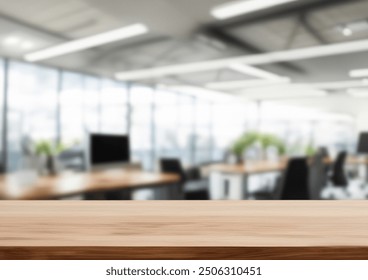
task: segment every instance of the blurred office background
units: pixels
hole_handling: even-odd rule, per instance
[[[5,116],[7,122],[4,126],[6,139],[4,155],[6,171],[14,171],[22,168],[22,140],[29,137],[35,142],[44,140],[59,141],[76,149],[84,150],[82,146],[85,131],[107,133],[130,134],[134,161],[143,161],[145,170],[153,170],[155,162],[162,157],[179,157],[185,165],[199,164],[222,160],[226,152],[237,138],[246,132],[256,130],[274,134],[285,140],[289,149],[288,153],[295,155],[302,155],[311,143],[316,147],[323,146],[329,147],[334,153],[343,149],[354,151],[357,139],[357,125],[354,117],[349,114],[326,112],[274,103],[270,101],[244,102],[230,99],[211,100],[211,96],[204,98],[194,90],[181,92],[143,85],[129,85],[104,78],[28,64],[10,59],[7,70],[7,104]]]
[[[0,80],[1,168],[3,173],[14,173],[27,167],[27,144],[36,145],[41,142],[58,143],[64,147],[61,159],[66,170],[85,171],[85,133],[92,133],[129,135],[132,162],[140,162],[144,171],[158,172],[161,158],[175,158],[186,168],[230,161],[235,141],[248,133],[272,135],[284,144],[283,157],[313,156],[321,148],[328,150],[329,157],[333,159],[342,151],[356,156],[359,133],[368,130],[368,70],[364,71],[368,66],[368,1],[311,0],[277,1],[272,5],[251,10],[237,13],[230,9],[234,1],[214,0],[63,0],[18,0],[8,1],[0,0]],[[53,57],[37,57],[38,51],[138,23],[144,30],[135,36]],[[263,62],[249,63],[233,60],[226,63],[221,59],[253,57],[257,60],[257,54],[271,54],[282,50],[284,57],[276,61],[264,56]],[[292,50],[303,50],[314,53],[308,57],[301,53],[299,58],[293,57]],[[341,53],[317,49],[332,45],[345,50]],[[352,42],[361,43],[358,47],[340,44]],[[222,66],[212,66],[218,61]]]

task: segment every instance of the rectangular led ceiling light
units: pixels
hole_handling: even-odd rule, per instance
[[[279,5],[299,1],[297,0],[243,0],[241,1],[235,1],[218,6],[212,9],[211,13],[216,19],[223,20],[241,15],[250,13],[269,8]]]
[[[216,82],[207,84],[206,87],[207,88],[215,90],[230,90],[241,89],[250,88],[263,87],[273,85],[286,84],[291,82],[292,81],[288,78],[283,78],[285,79],[273,80],[250,80],[236,81],[232,81]]]
[[[169,86],[161,85],[161,87],[160,88],[178,92],[183,92],[190,95],[194,96],[197,98],[205,99],[213,101],[223,102],[232,101],[234,97],[228,94],[221,92],[215,91],[200,87],[196,86],[181,85],[177,85]]]
[[[311,83],[304,86],[308,86],[312,88],[326,90],[335,90],[353,88],[364,88],[368,87],[368,82],[364,80],[353,80],[349,81],[330,82],[322,83]]]
[[[228,67],[228,68],[233,70],[244,74],[262,79],[273,81],[276,81],[284,79],[284,78],[280,76],[270,72],[251,66],[243,64],[233,64]]]
[[[281,51],[252,55],[220,59],[216,60],[198,62],[164,66],[153,68],[149,68],[125,72],[121,72],[116,74],[117,79],[128,81],[151,79],[167,76],[185,74],[197,72],[212,71],[227,68],[233,64],[258,65],[270,64],[280,62],[292,61],[339,55],[368,51],[368,40],[360,40],[351,42],[332,44],[328,45],[305,48]]]
[[[350,96],[358,98],[368,98],[368,90],[363,90],[349,89],[347,92]]]
[[[302,89],[297,90],[297,91],[292,88],[289,91],[287,88],[281,89],[283,88],[276,89],[272,87],[266,89],[254,90],[244,93],[240,93],[240,96],[244,97],[248,99],[257,100],[267,100],[286,99],[290,99],[311,98],[320,98],[328,96],[327,92],[318,90]]]
[[[107,32],[77,40],[72,41],[48,48],[43,50],[28,54],[23,58],[30,62],[34,62],[64,55],[80,51],[99,46],[118,41],[126,39],[144,34],[148,32],[148,28],[143,24],[138,23],[128,26]]]
[[[368,69],[358,69],[354,70],[351,70],[350,73],[350,77],[355,78],[359,78],[368,77]]]

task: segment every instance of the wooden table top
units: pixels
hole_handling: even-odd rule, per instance
[[[47,201],[31,202],[20,202],[2,201],[0,205],[0,258],[29,259],[55,258],[70,259],[303,259],[307,258],[314,259],[359,259],[368,257],[368,202],[362,201],[234,201],[228,202],[222,201],[166,201],[134,202],[130,201],[110,202]]]
[[[153,186],[176,183],[180,180],[179,176],[173,174],[153,173],[138,171],[122,171],[118,171],[110,172],[100,172],[73,174],[69,174],[57,176],[53,176],[41,177],[35,182],[29,186],[17,186],[16,183],[11,183],[11,175],[4,176],[0,177],[0,199],[25,200],[35,200],[54,199],[89,193],[122,189],[138,188],[148,186]]]

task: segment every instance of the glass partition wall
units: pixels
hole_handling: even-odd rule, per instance
[[[130,89],[130,133],[132,156],[132,160],[135,162],[140,162],[145,170],[152,170],[154,167],[154,136],[153,132],[154,118],[154,91],[151,87],[137,86],[132,86]]]
[[[7,158],[7,171],[13,171],[30,168],[30,162],[27,162],[27,155],[29,155],[30,143],[46,139],[56,142],[57,134],[58,74],[57,70],[23,63],[10,61],[8,66],[7,105]]]
[[[143,85],[130,85],[112,80],[9,60],[4,61],[0,59],[0,128],[3,137],[0,146],[2,167],[6,158],[6,171],[17,171],[27,167],[26,156],[29,148],[29,144],[44,140],[63,144],[83,152],[83,140],[87,132],[96,132],[112,134],[130,134],[132,161],[141,163],[145,170],[154,170],[159,159],[164,157],[177,158],[186,166],[224,160],[224,156],[236,139],[246,132],[257,131],[274,134],[281,138],[299,154],[305,146],[311,144],[352,151],[355,144],[355,125],[352,117],[329,114],[315,114],[305,113],[309,118],[291,120],[283,114],[293,109],[255,102],[240,103],[236,101],[222,102],[206,99],[192,93],[176,92]],[[4,123],[8,124],[5,132],[3,128]],[[4,95],[8,101],[4,107]],[[3,108],[8,108],[4,114]]]
[[[4,126],[4,106],[5,102],[4,101],[6,88],[5,77],[6,72],[5,71],[5,62],[4,60],[0,58],[0,132],[2,136],[0,140],[0,172],[4,172],[5,170],[5,164],[6,158],[4,148],[5,143],[6,145],[6,136]]]
[[[111,80],[103,79],[102,84],[101,90],[100,109],[101,125],[100,130],[101,133],[112,134],[128,134],[128,90],[125,84],[116,82]]]
[[[84,79],[83,75],[75,73],[65,72],[62,75],[61,83],[60,100],[60,136],[61,142],[67,145],[82,143],[85,129],[85,103],[84,101],[88,99],[84,97]]]
[[[208,163],[212,161],[213,140],[212,137],[212,104],[206,100],[197,99],[195,110],[195,163],[198,164]]]

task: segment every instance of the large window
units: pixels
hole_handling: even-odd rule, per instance
[[[150,87],[137,86],[133,86],[130,91],[131,117],[130,115],[131,125],[130,133],[131,141],[131,147],[133,159],[134,162],[141,162],[145,170],[152,170],[154,167],[153,140],[153,126],[154,122],[153,117],[153,91]]]
[[[195,163],[200,164],[210,162],[212,161],[213,140],[212,135],[212,105],[208,100],[197,99],[195,110],[196,109],[195,133],[196,137],[195,146]]]
[[[3,158],[6,153],[7,170],[14,171],[28,167],[27,155],[30,144],[41,140],[54,141],[60,140],[68,146],[72,144],[79,152],[82,147],[85,134],[91,132],[118,134],[130,134],[133,161],[142,163],[145,170],[153,170],[157,159],[165,157],[179,158],[185,166],[223,160],[225,153],[239,136],[248,131],[257,131],[276,135],[285,140],[290,155],[304,154],[309,146],[326,146],[334,153],[341,150],[354,151],[356,134],[354,120],[349,116],[318,112],[307,109],[266,102],[235,103],[231,100],[218,101],[190,91],[182,90],[176,92],[144,86],[133,85],[129,89],[125,84],[110,80],[13,61],[9,61],[7,75],[4,74],[4,62],[0,59],[0,128],[2,135],[6,135],[7,150],[3,153],[3,141],[0,141],[0,152]],[[3,130],[2,109],[7,106],[7,134]],[[7,86],[7,95],[8,105],[4,106],[5,83]],[[4,76],[8,77],[8,81],[4,81]],[[0,159],[0,165],[5,163]]]
[[[126,85],[116,82],[109,80],[102,80],[101,97],[101,132],[105,133],[128,134],[128,93]]]
[[[73,143],[80,143],[83,141],[84,135],[86,128],[84,125],[84,114],[83,110],[84,100],[83,96],[84,90],[84,77],[80,74],[68,72],[64,72],[62,76],[62,89],[60,93],[60,107],[61,116],[60,114],[61,130],[61,141],[65,144],[69,145]]]
[[[83,96],[84,112],[84,123],[85,127],[88,132],[99,132],[101,128],[101,122],[100,117],[101,113],[100,100],[101,80],[95,77],[85,76],[84,81],[84,92]]]
[[[41,140],[56,140],[57,134],[57,94],[58,74],[56,70],[17,62],[9,62],[9,69],[8,94],[8,106],[7,119],[8,123],[7,140],[7,165],[9,172],[27,167],[27,162],[24,157],[27,153],[27,149],[28,143],[35,142]]]
[[[97,132],[123,134],[127,134],[128,127],[127,118],[128,111],[127,108],[127,89],[123,84],[108,80],[100,80],[100,79],[75,73],[64,72],[62,76],[62,90],[60,94],[61,106],[61,129],[62,141],[66,143],[81,142],[86,132]]]
[[[4,69],[5,65],[4,61],[0,58],[0,135],[4,135],[3,118],[4,99],[5,87],[5,73]],[[3,172],[5,167],[5,160],[3,142],[3,138],[1,138],[0,141],[0,172]]]
[[[191,96],[183,94],[179,95],[178,121],[178,125],[176,131],[178,138],[178,143],[181,154],[181,159],[184,165],[189,165],[193,164],[194,160],[195,135],[195,98]]]
[[[335,155],[338,151],[345,150],[353,152],[354,140],[356,134],[353,119],[344,115],[330,113],[326,113],[309,109],[290,106],[285,106],[277,104],[267,103],[261,105],[261,115],[260,128],[262,132],[275,134],[284,139],[287,145],[287,151],[289,155],[304,155],[308,149],[315,149],[319,147],[327,147],[331,153],[331,155]]]
[[[157,159],[164,157],[171,157],[180,158],[181,154],[178,141],[178,129],[177,129],[179,121],[179,95],[175,93],[162,90],[155,91],[155,154]]]
[[[225,155],[228,150],[230,145],[241,135],[246,132],[246,114],[247,110],[243,104],[227,103],[215,103],[213,106],[213,116],[212,120],[213,124],[213,136],[214,140],[213,159],[216,161],[221,161],[225,159]]]
[[[332,156],[337,155],[338,152],[344,150],[354,154],[356,153],[355,145],[357,140],[355,128],[354,124],[352,120],[342,119],[340,118],[334,121],[328,121],[326,120],[318,122],[313,122],[313,133],[315,145],[320,146],[328,147]]]

